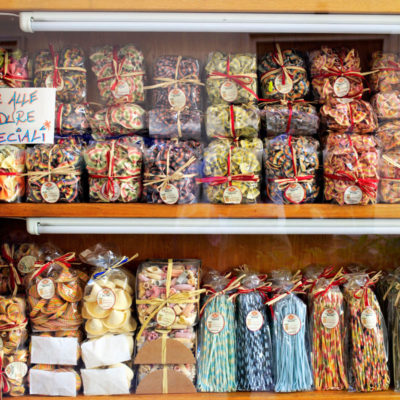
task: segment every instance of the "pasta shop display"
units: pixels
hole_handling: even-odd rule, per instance
[[[379,198],[380,202],[393,204],[400,203],[400,149],[391,151],[385,152],[380,153],[379,166]]]
[[[400,91],[396,90],[396,91],[385,92],[381,92],[374,95],[371,99],[371,104],[379,120],[398,119],[400,118]]]
[[[357,391],[373,391],[388,390],[390,381],[387,363],[387,348],[385,328],[385,322],[377,299],[371,287],[378,280],[380,273],[371,278],[365,274],[355,274],[348,277],[348,282],[345,286],[344,293],[348,308],[349,318],[348,322],[350,333],[350,378],[349,383],[352,388]]]
[[[319,195],[320,187],[318,179],[319,161],[320,157],[319,142],[315,139],[311,137],[296,137],[289,135],[281,135],[274,138],[266,139],[264,157],[266,180],[267,194],[269,199],[278,204],[296,204],[314,202]]]
[[[260,186],[262,143],[261,139],[243,139],[235,143],[229,140],[218,140],[212,141],[204,151],[203,160],[203,178],[196,180],[204,185],[204,190],[207,200],[212,203],[238,204],[243,203],[255,203],[259,200],[260,194]]]
[[[163,138],[169,138],[190,139],[201,140],[202,111],[198,110],[190,109],[177,110],[166,107],[158,107],[160,108],[153,109],[148,112],[148,121],[149,135],[154,137]]]
[[[61,202],[68,203],[81,201],[82,195],[82,189],[81,174],[83,167],[83,161],[81,151],[81,146],[71,141],[67,141],[53,145],[36,145],[26,150],[27,188],[26,196],[27,202],[31,202],[38,203],[43,202],[52,203]]]
[[[145,150],[144,163],[144,184],[143,197],[145,202],[150,203],[183,204],[196,203],[198,200],[200,188],[196,181],[196,177],[200,177],[201,171],[202,146],[199,142],[189,141],[184,142],[168,141],[158,141]]]
[[[5,88],[9,87],[18,88],[31,86],[31,80],[32,66],[27,54],[24,53],[21,49],[17,49],[10,51],[4,48],[0,48],[0,88]]]
[[[310,84],[307,77],[306,64],[302,55],[298,52],[292,49],[281,50],[280,46],[277,44],[275,50],[266,54],[262,57],[258,66],[258,72],[260,77],[261,87],[261,92],[263,99],[290,100],[302,99],[306,97],[310,89]]]
[[[79,47],[66,47],[60,50],[56,50],[51,44],[48,49],[42,50],[35,56],[34,77],[34,86],[37,87],[57,88],[56,97],[57,101],[67,103],[80,103],[86,101],[87,87],[87,73],[85,65],[85,55],[83,49]]]
[[[220,104],[235,103],[233,104],[253,103],[257,101],[257,62],[255,54],[248,53],[226,54],[220,51],[217,51],[210,54],[205,69],[207,75],[206,82],[206,86],[209,102],[214,105]]]
[[[282,100],[280,103],[265,103],[265,104],[261,111],[261,117],[264,124],[267,136],[276,136],[285,133],[298,136],[307,135],[313,135],[317,133],[319,125],[319,117],[315,106],[302,100],[294,101],[288,101]]]
[[[260,114],[258,108],[253,105],[231,105],[220,104],[208,106],[206,114],[206,130],[208,138],[256,138],[260,129]]]
[[[313,51],[309,54],[310,66],[310,71],[312,79],[312,84],[315,96],[322,102],[336,102],[341,99],[347,99],[361,96],[363,92],[364,84],[363,85],[364,76],[361,72],[361,63],[360,58],[356,49],[339,48],[335,49],[324,46],[321,49]]]
[[[377,51],[372,54],[371,71],[375,72],[370,75],[370,83],[371,89],[375,92],[386,92],[394,90],[400,88],[400,59],[398,54],[393,53],[389,53]]]
[[[392,120],[381,123],[376,131],[376,139],[379,145],[380,149],[388,151],[393,150],[400,147],[400,120]]]
[[[55,128],[55,134],[60,136],[79,135],[83,135],[89,132],[90,127],[89,122],[89,112],[87,104],[60,103],[56,105]]]
[[[241,282],[241,286],[238,288],[236,300],[236,321],[237,351],[237,390],[242,391],[272,391],[274,386],[273,373],[273,352],[271,335],[268,318],[265,305],[266,293],[271,289],[261,278],[254,273],[247,273]]]
[[[114,46],[108,45],[98,48],[92,49],[90,56],[92,66],[92,70],[95,74],[100,95],[107,104],[140,102],[144,102],[144,91],[145,69],[143,53],[132,44],[127,44],[120,46]]]
[[[25,149],[21,146],[17,146],[5,144],[0,146],[0,202],[16,202],[21,201],[25,193],[25,178],[23,175],[25,171]]]
[[[324,191],[325,199],[340,205],[351,204],[359,204],[364,205],[376,203],[379,179],[378,174],[378,154],[375,140],[371,135],[342,134],[330,133],[327,137],[324,152],[324,177],[325,187]]]
[[[132,137],[119,140],[112,140],[105,142],[94,142],[85,149],[84,154],[84,158],[89,177],[89,198],[91,202],[103,202],[107,203],[118,202],[136,202],[140,199],[142,187],[141,180],[142,156],[143,158],[140,139]]]

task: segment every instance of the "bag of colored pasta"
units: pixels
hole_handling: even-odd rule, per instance
[[[26,150],[27,186],[27,202],[32,202],[36,203],[45,202],[50,203],[63,202],[68,203],[81,201],[82,195],[82,188],[81,175],[83,167],[83,158],[81,152],[81,146],[72,141],[65,141],[58,144],[50,144],[36,145]]]
[[[86,320],[85,325],[85,330],[89,338],[102,336],[108,333],[119,334],[123,333],[129,334],[136,329],[136,322],[132,316],[131,310],[133,294],[133,285],[132,276],[123,269],[121,267],[135,258],[137,255],[131,258],[120,255],[105,247],[100,244],[95,245],[95,246],[80,253],[80,259],[87,264],[94,266],[96,268],[86,286],[84,291],[82,315]],[[92,368],[91,364],[88,368]]]
[[[246,105],[231,105],[220,104],[208,106],[206,114],[206,130],[208,138],[257,138],[260,128],[260,114],[259,109],[255,106],[250,104]]]
[[[201,175],[202,145],[198,142],[191,141],[181,142],[159,140],[145,150],[144,163],[143,200],[148,203],[184,204],[197,203],[199,196],[200,188],[195,179]]]
[[[35,87],[57,88],[56,97],[57,101],[64,103],[80,103],[86,101],[87,87],[87,72],[85,66],[85,55],[83,49],[79,47],[66,47],[58,51],[50,44],[49,49],[42,50],[35,56],[34,83]]]
[[[21,146],[10,145],[6,144],[7,145],[0,145],[0,202],[17,202],[21,201],[25,193],[25,177],[23,175],[25,171],[25,149]]]
[[[209,54],[208,62],[205,69],[207,75],[206,80],[206,85],[209,101],[212,105],[221,104],[244,104],[257,102],[257,62],[255,54],[248,53],[226,54],[220,51],[216,51]]]
[[[400,120],[391,120],[380,124],[377,130],[375,136],[380,149],[388,151],[394,150],[400,147]]]
[[[378,171],[378,153],[375,140],[371,135],[344,134],[330,133],[327,137],[324,152],[324,180],[325,184],[324,195],[326,200],[342,205],[349,204],[359,204],[364,205],[376,203],[379,178]]]
[[[143,53],[132,44],[127,44],[122,46],[115,46],[107,45],[102,47],[96,48],[91,51],[90,58],[92,66],[92,70],[96,76],[98,89],[102,98],[107,104],[144,102],[144,91],[145,69]]]
[[[243,139],[237,142],[229,140],[213,140],[204,151],[203,160],[203,178],[196,181],[204,184],[203,189],[207,200],[212,203],[236,204],[245,203],[256,203],[260,197],[260,182],[262,150],[262,141],[259,139]]]
[[[400,149],[397,150],[381,152],[379,162],[379,201],[385,203],[392,203],[390,204],[400,203]]]
[[[334,49],[324,46],[321,49],[312,51],[309,55],[310,65],[310,70],[315,97],[322,102],[336,102],[342,98],[346,99],[361,96],[363,92],[363,83],[364,77],[361,71],[361,62],[357,50],[344,48]]]
[[[55,134],[60,136],[81,135],[88,133],[90,128],[89,121],[89,112],[87,104],[60,103],[56,105],[55,132]]]
[[[202,112],[199,110],[189,109],[177,110],[167,107],[161,107],[150,110],[148,113],[148,119],[149,135],[155,137],[168,139],[166,138],[192,139],[199,140],[201,139],[201,134]]]
[[[141,179],[142,157],[142,139],[137,137],[128,137],[123,139],[98,142],[94,142],[85,149],[84,154],[84,158],[89,177],[89,200],[92,202],[103,202],[107,203],[116,202],[136,202],[140,199],[142,187]]]
[[[399,89],[394,91],[386,92],[381,92],[374,95],[371,99],[371,104],[379,120],[388,120],[392,119],[396,120],[400,119],[400,93]]]
[[[9,87],[18,88],[31,86],[31,79],[30,79],[32,71],[31,61],[29,60],[28,55],[23,53],[21,49],[10,51],[4,48],[0,48],[0,88],[5,88]]]
[[[372,289],[372,287],[379,278],[380,272],[373,277],[371,278],[366,274],[356,274],[348,275],[348,282],[344,288],[344,295],[347,308],[349,336],[349,384],[352,389],[356,391],[373,391],[388,390],[390,381],[387,363],[387,342],[385,322],[377,299]]]
[[[261,86],[261,92],[263,99],[288,100],[295,100],[305,98],[309,91],[310,87],[310,82],[308,81],[305,61],[302,55],[293,49],[289,49],[281,51],[280,47],[277,43],[275,50],[266,54],[262,57],[258,66],[258,70]]]
[[[319,143],[315,138],[302,136],[298,137],[284,134],[270,139],[265,140],[264,160],[267,192],[268,198],[275,203],[280,204],[297,204],[314,202],[318,196],[320,191],[318,172],[320,164],[319,160],[320,158]]]
[[[392,53],[385,53],[379,51],[372,53],[371,71],[374,71],[370,76],[370,83],[371,89],[375,92],[386,92],[398,89],[400,88],[400,59],[398,54]]]
[[[264,107],[261,111],[261,116],[267,136],[276,136],[284,133],[299,136],[304,135],[304,136],[317,134],[319,124],[319,117],[315,107],[311,104],[303,101],[284,101],[284,100],[279,103],[274,103],[270,104],[266,103]]]
[[[155,84],[147,88],[152,89],[153,97],[153,107],[166,107],[177,111],[185,109],[201,109],[202,104],[201,100],[202,86],[200,79],[200,70],[199,61],[193,57],[175,56],[161,56],[156,60],[153,70],[153,79]]]

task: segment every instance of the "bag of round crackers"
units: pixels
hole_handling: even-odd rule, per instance
[[[96,268],[85,288],[83,302],[82,314],[85,321],[85,330],[89,338],[94,337],[101,336],[107,333],[126,333],[133,332],[136,328],[136,322],[131,313],[131,309],[133,297],[133,287],[134,277],[129,273],[120,267],[137,256],[130,258],[120,255],[98,243],[93,247],[83,251],[80,255],[80,259],[84,262]]]

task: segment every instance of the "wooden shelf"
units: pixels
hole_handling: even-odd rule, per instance
[[[117,203],[113,204],[93,203],[67,204],[43,204],[17,203],[15,204],[0,204],[0,218],[29,217],[38,217],[97,218],[101,217],[126,218],[229,218],[270,219],[283,218],[292,219],[296,218],[313,219],[400,219],[400,205],[382,204],[367,206],[341,206],[330,204],[316,204],[288,205],[284,206],[271,204],[237,205],[220,205],[204,204],[182,205],[134,204],[125,204]]]

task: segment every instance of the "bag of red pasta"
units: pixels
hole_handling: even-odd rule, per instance
[[[376,203],[379,178],[378,173],[378,152],[376,148],[376,141],[372,136],[366,135],[331,133],[327,136],[324,152],[324,173],[325,189],[324,194],[326,200],[342,205],[349,204],[357,204],[364,205]]]
[[[371,89],[375,92],[384,92],[391,91],[395,89],[400,89],[400,58],[398,54],[392,53],[384,53],[379,51],[372,54],[371,71],[373,72],[370,76],[370,83]]]
[[[379,186],[379,198],[380,202],[393,204],[400,203],[400,148],[395,150],[382,152],[380,155],[379,164],[379,175],[380,179]]]

